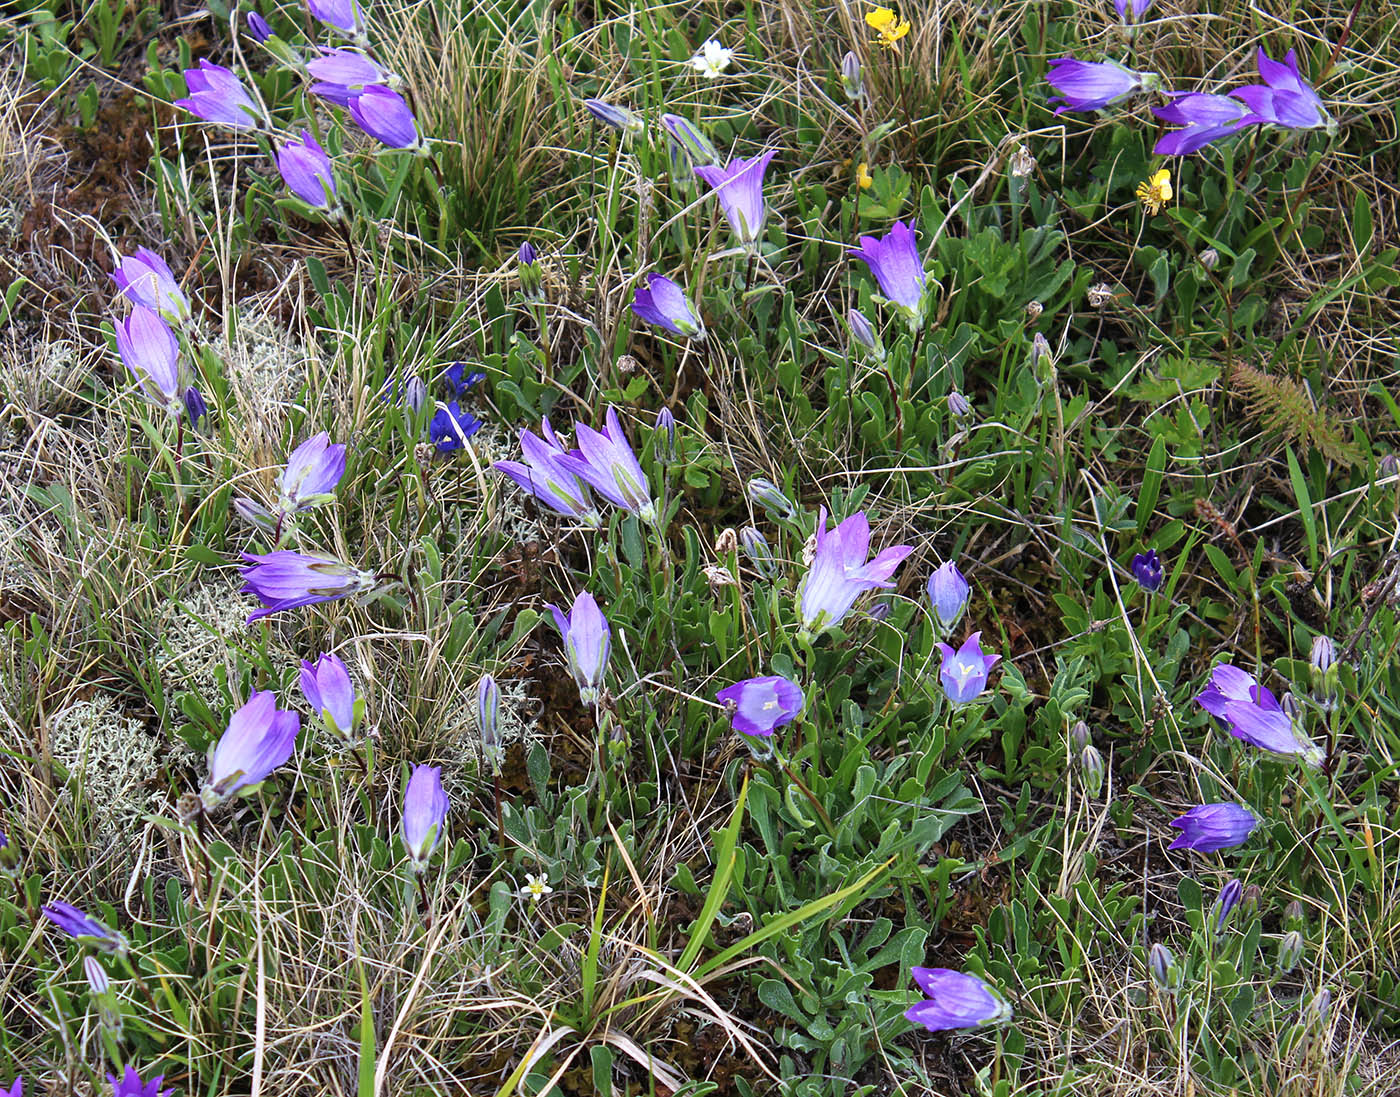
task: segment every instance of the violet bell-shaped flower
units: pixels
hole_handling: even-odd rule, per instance
[[[170,1097],[176,1092],[172,1089],[160,1090],[164,1075],[156,1075],[148,1082],[143,1083],[139,1074],[128,1064],[124,1069],[123,1077],[119,1079],[113,1075],[106,1075],[113,1088],[113,1097]]]
[[[300,444],[291,454],[279,482],[279,507],[284,513],[291,514],[332,502],[335,488],[346,469],[346,446],[342,444],[330,444],[328,432],[323,431]]]
[[[1279,755],[1298,758],[1309,766],[1320,766],[1324,758],[1323,751],[1303,734],[1294,718],[1284,710],[1272,692],[1258,683],[1252,675],[1227,663],[1213,668],[1209,685],[1196,698],[1199,705],[1212,715],[1226,722],[1231,735],[1252,745]]]
[[[1116,104],[1141,91],[1153,89],[1161,80],[1156,74],[1136,72],[1114,62],[1089,62],[1067,57],[1050,60],[1046,80],[1061,95],[1049,99],[1048,104],[1061,103],[1054,112],[1058,115],[1066,111],[1092,111]]]
[[[592,501],[588,488],[564,459],[570,455],[560,444],[547,419],[542,421],[543,439],[527,429],[521,432],[521,447],[525,461],[497,461],[493,467],[547,507],[559,514],[575,519],[589,528],[597,528],[602,525],[602,518]]]
[[[47,919],[65,933],[81,943],[94,945],[99,951],[110,954],[124,954],[128,946],[125,937],[73,905],[62,901],[55,901],[43,906],[40,911]]]
[[[290,759],[300,727],[300,717],[296,712],[277,709],[275,695],[270,691],[254,692],[250,699],[234,713],[225,732],[210,752],[208,779],[201,789],[200,796],[205,808],[212,809],[243,789],[257,785]]]
[[[1182,832],[1169,846],[1170,849],[1184,848],[1202,852],[1212,852],[1241,845],[1261,821],[1254,813],[1234,803],[1225,802],[1196,806],[1169,824]]]
[[[704,325],[685,292],[678,283],[660,274],[651,273],[647,275],[647,288],[635,288],[632,310],[641,319],[691,339],[702,340],[706,337]]]
[[[722,159],[716,147],[686,118],[673,114],[665,113],[660,116],[661,124],[675,144],[694,167],[722,164]]]
[[[581,702],[596,706],[600,699],[602,686],[610,653],[610,629],[607,621],[591,594],[583,590],[577,595],[567,615],[557,606],[551,604],[547,606],[561,635],[569,669],[579,689]]]
[[[650,494],[648,481],[621,427],[616,408],[608,407],[603,431],[598,431],[582,423],[575,424],[575,438],[578,449],[560,458],[563,463],[601,495],[616,505],[637,514],[644,522],[656,521],[656,510]]]
[[[178,326],[188,321],[191,315],[189,303],[167,263],[158,255],[149,249],[142,247],[129,256],[122,256],[111,276],[121,294],[133,304],[158,312],[169,324]]]
[[[402,838],[414,872],[421,873],[426,867],[434,850],[441,840],[450,804],[441,784],[441,768],[417,764],[413,770],[405,788],[402,824]]]
[[[177,417],[184,412],[184,386],[181,379],[179,343],[174,333],[158,313],[142,306],[135,306],[128,318],[115,324],[115,340],[120,357],[139,385],[143,395],[149,402]]]
[[[1112,0],[1120,21],[1126,24],[1131,24],[1139,21],[1152,5],[1153,0]]]
[[[277,550],[261,555],[243,553],[241,558],[247,562],[241,573],[245,583],[240,592],[255,594],[265,605],[248,617],[248,624],[277,612],[354,596],[366,595],[378,588],[378,580],[374,573],[363,571],[331,557],[305,554],[289,550]]]
[[[1153,114],[1162,121],[1184,127],[1166,134],[1157,141],[1152,150],[1158,155],[1180,156],[1192,153],[1214,141],[1238,132],[1261,121],[1259,117],[1251,113],[1242,101],[1232,96],[1189,92],[1171,94],[1171,101],[1166,107],[1152,107]]]
[[[1159,592],[1164,582],[1164,569],[1159,556],[1155,549],[1149,549],[1147,553],[1134,555],[1131,564],[1131,572],[1141,588],[1148,594]]]
[[[986,982],[975,976],[949,969],[914,966],[909,972],[927,998],[905,1011],[904,1017],[914,1024],[923,1026],[930,1031],[983,1027],[1003,1023],[1011,1018],[1013,1009]]]
[[[310,91],[345,107],[353,96],[371,85],[381,85],[395,89],[401,81],[398,75],[387,69],[361,51],[346,47],[322,50],[319,56],[307,62],[306,71],[315,82]]]
[[[7,1087],[0,1085],[0,1097],[23,1097],[23,1079],[22,1075],[16,1075],[12,1083]]]
[[[418,152],[423,148],[412,111],[402,96],[385,85],[372,85],[365,88],[348,102],[348,112],[357,125],[366,133],[388,147]]]
[[[345,743],[352,743],[356,740],[355,731],[364,714],[365,700],[357,697],[345,663],[334,654],[323,653],[314,664],[305,660],[301,661],[300,684],[307,702],[330,734]]]
[[[583,99],[583,105],[590,115],[602,124],[628,135],[641,133],[645,128],[645,122],[641,116],[626,108],[597,98]]]
[[[942,659],[940,670],[940,680],[946,696],[955,704],[965,704],[974,700],[983,693],[987,685],[989,674],[1002,656],[995,654],[985,654],[980,646],[980,631],[974,633],[966,639],[957,651],[944,642],[938,644]]]
[[[1317,93],[1301,76],[1295,50],[1288,51],[1282,62],[1272,60],[1261,46],[1257,52],[1258,72],[1266,83],[1246,86],[1233,91],[1230,95],[1246,104],[1258,121],[1290,129],[1327,128],[1331,133],[1337,124],[1326,109]]]
[[[775,729],[790,722],[800,714],[804,704],[804,693],[797,684],[782,676],[769,676],[743,680],[718,691],[716,698],[730,710],[732,728],[746,735],[767,737],[771,735]]]
[[[869,590],[894,588],[890,578],[899,565],[913,550],[913,546],[901,545],[887,548],[867,562],[870,532],[868,520],[863,511],[854,514],[830,530],[826,529],[827,511],[820,508],[815,537],[815,550],[811,566],[798,590],[798,602],[802,625],[798,638],[808,641],[840,623],[860,596]]]
[[[237,76],[228,68],[201,59],[197,68],[184,70],[185,82],[190,93],[187,97],[175,100],[175,104],[205,121],[243,130],[255,128],[262,119],[262,113]]]
[[[363,16],[358,0],[307,0],[308,9],[313,17],[325,25],[339,31],[354,40],[363,42],[365,38]]]
[[[970,597],[971,589],[966,579],[953,561],[948,561],[935,570],[928,581],[926,589],[933,611],[934,619],[943,635],[951,632],[963,615]]]
[[[330,157],[309,131],[303,130],[299,139],[286,142],[278,149],[276,160],[278,170],[287,186],[297,197],[315,209],[328,210],[337,203],[337,191]]]
[[[735,236],[743,246],[749,247],[755,244],[761,234],[767,210],[763,195],[764,177],[768,166],[777,151],[767,151],[751,159],[734,158],[723,168],[713,165],[697,165],[694,170],[696,175],[707,183],[717,194],[723,211]]]
[[[885,298],[905,312],[912,328],[916,329],[921,325],[927,278],[912,225],[899,220],[884,237],[860,236],[860,246],[849,250],[852,256],[864,262],[876,279]]]

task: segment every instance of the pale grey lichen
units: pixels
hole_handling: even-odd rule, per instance
[[[159,773],[163,744],[141,721],[128,714],[110,694],[96,693],[90,698],[65,707],[50,717],[48,742],[51,755],[67,777],[66,792],[75,801],[82,800],[91,811],[91,825],[98,835],[109,835],[131,828],[143,814],[164,809],[169,794],[144,788],[146,781]]]

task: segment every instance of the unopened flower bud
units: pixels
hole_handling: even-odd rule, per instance
[[[1173,955],[1167,947],[1159,942],[1151,946],[1149,957],[1149,969],[1154,982],[1165,993],[1174,994],[1179,984],[1180,974]]]
[[[91,992],[95,995],[105,994],[110,988],[110,982],[105,970],[95,956],[89,955],[84,958],[84,970]]]
[[[500,774],[504,758],[499,729],[499,688],[493,676],[486,674],[479,680],[477,692],[477,717],[484,759],[496,775]]]
[[[1304,711],[1302,704],[1290,690],[1284,694],[1279,703],[1282,711],[1292,721],[1296,724],[1301,721]]]
[[[520,280],[522,292],[526,299],[535,302],[542,302],[545,298],[542,286],[542,271],[534,247],[528,241],[521,244],[517,253],[517,273]]]
[[[629,109],[594,98],[583,100],[583,105],[596,120],[625,134],[641,133],[645,126],[643,118]]]
[[[1229,881],[1222,889],[1213,908],[1214,924],[1214,931],[1218,934],[1222,932],[1236,906],[1238,905],[1243,894],[1243,886],[1241,881],[1236,878]]]
[[[747,495],[751,501],[762,506],[774,517],[780,520],[789,521],[796,517],[797,507],[783,492],[780,488],[769,480],[762,478],[752,478],[747,485]]]
[[[1052,372],[1054,364],[1054,357],[1050,345],[1042,333],[1036,332],[1033,338],[1030,356],[1030,365],[1038,376]]]
[[[1079,754],[1079,763],[1083,772],[1083,779],[1086,792],[1091,796],[1097,797],[1102,789],[1106,772],[1105,764],[1101,753],[1091,744],[1084,747]]]
[[[849,101],[855,102],[861,99],[864,94],[863,75],[860,60],[853,51],[848,51],[843,57],[841,65],[841,80],[844,92]]]
[[[1200,263],[1207,271],[1211,271],[1215,270],[1219,263],[1220,257],[1218,251],[1212,247],[1201,252],[1198,258]]]
[[[1400,475],[1400,457],[1392,453],[1388,453],[1380,458],[1378,470],[1383,477],[1389,478]]]
[[[964,394],[955,389],[950,392],[948,398],[948,408],[951,415],[957,419],[968,418],[973,412],[972,406]]]
[[[1240,901],[1240,917],[1242,921],[1247,918],[1251,918],[1258,912],[1262,898],[1262,891],[1258,885],[1251,884],[1245,888]]]
[[[892,605],[887,601],[880,601],[871,605],[867,612],[869,619],[876,622],[884,621],[889,617],[892,611]]]
[[[770,545],[762,533],[754,527],[748,525],[740,533],[740,542],[754,567],[764,578],[772,580],[778,576],[779,569]]]
[[[1284,925],[1288,928],[1301,928],[1305,923],[1305,915],[1302,903],[1296,899],[1289,902],[1284,908],[1283,917]]]
[[[185,389],[183,400],[191,428],[199,433],[207,435],[209,423],[208,408],[199,390],[192,385]]]
[[[655,431],[658,437],[658,453],[661,458],[668,462],[674,461],[676,454],[676,422],[673,414],[668,407],[664,407],[658,412],[655,423]]]
[[[723,161],[716,147],[686,119],[680,116],[668,113],[661,116],[661,123],[693,166],[723,166]]]
[[[1311,1027],[1323,1028],[1329,1019],[1332,996],[1330,989],[1323,987],[1310,1001],[1305,1008],[1303,1016],[1304,1023]]]
[[[853,341],[873,355],[879,361],[883,361],[885,357],[885,351],[878,335],[870,321],[858,309],[850,309],[847,318],[848,324]]]
[[[1282,936],[1279,944],[1276,962],[1276,969],[1281,974],[1287,974],[1293,971],[1301,960],[1304,952],[1305,944],[1302,934],[1296,930],[1290,930]]]
[[[1071,751],[1076,755],[1082,753],[1085,747],[1091,745],[1091,733],[1086,721],[1079,720],[1071,727],[1070,734]]]
[[[405,402],[415,415],[420,414],[427,402],[427,386],[421,377],[415,376],[409,379],[405,386]]]
[[[1310,656],[1310,662],[1312,670],[1312,698],[1324,711],[1329,711],[1336,705],[1339,688],[1339,671],[1337,663],[1337,654],[1334,642],[1326,635],[1318,635],[1313,641]]]

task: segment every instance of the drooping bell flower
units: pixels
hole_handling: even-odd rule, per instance
[[[753,245],[760,237],[767,211],[763,195],[764,176],[768,165],[777,153],[770,150],[750,159],[734,158],[723,168],[711,165],[695,166],[695,174],[707,183],[717,194],[725,216],[736,238],[745,246]]]
[[[314,18],[327,26],[340,31],[347,36],[360,42],[364,39],[364,27],[363,14],[357,0],[308,0],[308,9]]]
[[[348,102],[348,113],[365,133],[391,148],[416,151],[422,147],[413,113],[402,96],[385,85],[372,85],[365,88]]]
[[[188,97],[175,100],[175,105],[183,108],[202,120],[242,130],[253,129],[262,121],[262,113],[235,73],[225,67],[201,59],[198,68],[184,70],[185,82],[190,93]]]
[[[678,115],[667,113],[661,115],[660,122],[675,145],[694,168],[709,165],[718,165],[723,161],[715,145],[699,131],[688,119]]]
[[[953,630],[964,613],[972,591],[966,579],[953,561],[947,561],[933,572],[929,580],[926,589],[933,611],[934,618],[942,633],[947,634]]]
[[[465,447],[466,441],[482,429],[483,422],[455,400],[437,408],[428,428],[429,440],[439,453],[448,453]]]
[[[904,1011],[906,1019],[931,1031],[984,1027],[1003,1023],[1012,1017],[1012,1008],[985,981],[975,976],[945,968],[927,968],[915,966],[909,972],[927,998]]]
[[[23,1077],[17,1074],[9,1087],[0,1088],[0,1097],[23,1097]]]
[[[405,789],[401,833],[412,871],[419,874],[426,868],[434,850],[442,839],[450,804],[441,784],[441,768],[417,764],[413,770]]]
[[[113,1075],[106,1075],[113,1088],[113,1097],[170,1097],[175,1091],[171,1089],[160,1090],[164,1075],[156,1075],[148,1082],[143,1083],[139,1074],[128,1064],[121,1079]]]
[[[867,562],[869,547],[869,522],[863,511],[854,514],[830,530],[826,530],[827,512],[821,507],[816,528],[815,549],[811,566],[798,591],[798,601],[803,633],[810,639],[837,625],[847,614],[857,599],[867,590],[893,588],[890,577],[914,547],[901,545],[887,548]]]
[[[300,139],[283,143],[277,154],[277,167],[288,188],[299,198],[313,208],[328,210],[337,202],[337,192],[331,158],[308,130],[303,130]]]
[[[1169,846],[1170,849],[1184,848],[1202,852],[1212,852],[1241,845],[1261,821],[1252,811],[1233,803],[1225,802],[1196,806],[1169,824],[1182,832]]]
[[[1336,124],[1314,89],[1301,76],[1295,50],[1288,51],[1282,62],[1273,61],[1261,46],[1257,52],[1257,66],[1265,84],[1249,85],[1235,90],[1230,94],[1244,103],[1261,122],[1291,129],[1334,128]]]
[[[1212,671],[1209,685],[1195,698],[1200,706],[1219,719],[1225,721],[1232,736],[1257,747],[1280,755],[1297,757],[1308,765],[1316,767],[1324,760],[1322,750],[1304,735],[1292,716],[1285,711],[1272,692],[1258,683],[1252,675],[1228,663],[1217,665]]]
[[[700,340],[705,338],[704,324],[684,291],[678,283],[660,274],[650,272],[647,276],[647,288],[636,287],[631,308],[635,314],[646,321],[688,338]]]
[[[125,936],[109,928],[104,923],[66,902],[56,901],[42,906],[41,912],[47,919],[65,933],[84,944],[91,944],[100,951],[110,954],[124,954],[128,946]]]
[[[265,18],[258,12],[252,11],[247,14],[246,23],[249,35],[259,44],[264,44],[274,36],[272,29]]]
[[[184,412],[184,387],[181,377],[179,344],[175,335],[158,313],[142,306],[135,306],[128,318],[115,324],[115,338],[120,357],[139,385],[143,395],[149,402],[176,417]]]
[[[586,526],[597,529],[603,521],[593,504],[587,486],[565,459],[569,454],[560,443],[546,418],[542,423],[543,439],[527,429],[521,432],[520,439],[525,462],[509,461],[496,461],[493,467],[556,513],[576,519]]]
[[[248,617],[248,624],[280,611],[371,593],[379,585],[375,573],[363,571],[331,557],[304,554],[289,550],[276,550],[262,555],[244,553],[241,558],[247,562],[241,573],[245,583],[240,592],[255,594],[265,605]]]
[[[169,324],[178,326],[189,320],[191,314],[188,301],[169,267],[161,257],[149,249],[142,247],[129,256],[122,256],[116,269],[111,276],[121,294],[133,304],[158,312]]]
[[[345,663],[334,654],[323,653],[314,664],[306,660],[301,661],[300,684],[307,702],[331,735],[345,743],[352,743],[356,740],[355,729],[364,713],[365,701],[357,696]]]
[[[885,237],[860,236],[860,247],[850,249],[851,256],[865,263],[879,284],[882,293],[888,301],[904,310],[913,328],[922,324],[923,301],[927,279],[913,228],[907,222],[897,221]]]
[[[330,444],[328,432],[323,431],[300,444],[291,454],[279,482],[279,508],[288,515],[332,502],[335,488],[346,469],[346,446],[342,444]]]
[[[1118,14],[1120,21],[1126,24],[1131,24],[1139,21],[1152,5],[1153,0],[1113,0],[1114,6]]]
[[[1050,60],[1047,82],[1061,94],[1048,100],[1050,104],[1057,103],[1063,104],[1054,111],[1057,115],[1067,111],[1094,111],[1120,102],[1138,92],[1155,86],[1159,78],[1154,74],[1136,72],[1114,62],[1087,62],[1068,57]]]
[[[399,77],[359,50],[343,47],[324,51],[319,56],[306,63],[306,71],[314,81],[311,92],[347,108],[350,100],[361,91],[372,85],[381,85],[392,88],[399,84]]]
[[[1260,123],[1261,119],[1250,111],[1243,102],[1233,96],[1189,92],[1171,94],[1172,101],[1165,107],[1152,107],[1154,115],[1165,122],[1184,127],[1166,134],[1155,143],[1153,150],[1156,155],[1180,156],[1190,154],[1215,141]]]
[[[1132,574],[1142,589],[1149,594],[1158,592],[1164,583],[1164,571],[1160,558],[1155,549],[1150,549],[1147,553],[1134,555],[1131,564]]]
[[[938,644],[942,659],[940,670],[940,680],[946,696],[955,704],[964,704],[975,700],[986,688],[989,674],[1001,657],[996,654],[984,654],[980,646],[980,631],[969,636],[957,651],[944,642]]]
[[[625,134],[636,134],[644,131],[645,123],[641,116],[626,108],[595,98],[584,99],[583,104],[590,114],[601,123]]]
[[[581,702],[588,705],[598,705],[610,652],[610,629],[607,621],[591,594],[581,590],[567,615],[557,606],[551,604],[547,606],[562,637],[567,663],[579,689]]]
[[[206,808],[212,809],[243,789],[257,785],[290,759],[300,727],[300,717],[295,711],[276,709],[276,698],[271,691],[256,692],[233,715],[226,730],[209,755],[209,776],[199,793]]]
[[[718,691],[716,698],[730,710],[732,727],[743,734],[765,737],[772,735],[774,729],[790,722],[800,714],[804,704],[804,693],[797,684],[782,676],[770,676],[743,680]]]
[[[651,498],[648,481],[622,429],[616,409],[609,406],[603,431],[598,431],[582,423],[575,423],[575,438],[578,450],[558,458],[581,479],[609,501],[638,515],[643,521],[652,522],[656,519],[655,507]]]

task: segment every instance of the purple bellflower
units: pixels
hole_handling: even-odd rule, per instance
[[[1237,846],[1246,841],[1250,834],[1260,824],[1260,819],[1249,810],[1233,803],[1224,802],[1198,806],[1172,821],[1170,825],[1182,832],[1170,845],[1170,849],[1184,848],[1202,852],[1212,852]]]
[[[190,385],[184,389],[182,400],[191,428],[197,432],[208,433],[205,429],[208,425],[208,407],[202,395],[196,387]]]
[[[927,998],[904,1011],[906,1019],[931,1031],[981,1027],[1003,1023],[1012,1017],[1011,1007],[988,984],[978,977],[949,969],[914,966],[909,972]]]
[[[1153,113],[1162,121],[1184,127],[1166,134],[1157,141],[1153,148],[1154,154],[1177,156],[1190,154],[1211,143],[1262,121],[1259,117],[1251,113],[1243,102],[1232,96],[1189,92],[1171,94],[1172,101],[1166,107],[1153,107]]]
[[[184,386],[181,380],[179,343],[174,333],[157,312],[137,305],[128,318],[115,324],[116,345],[123,362],[139,384],[145,399],[176,417],[184,412]]]
[[[360,570],[331,557],[304,554],[289,550],[277,550],[263,555],[241,554],[247,565],[241,570],[245,585],[240,592],[255,594],[265,605],[248,617],[248,624],[277,612],[369,593],[377,588],[378,580],[373,573]]]
[[[989,673],[1002,656],[984,654],[980,645],[980,630],[968,637],[957,651],[944,642],[938,644],[942,659],[940,670],[940,680],[946,696],[955,704],[963,704],[975,700],[986,689]]]
[[[725,216],[736,238],[745,246],[752,246],[761,234],[767,210],[763,195],[764,174],[776,151],[767,151],[751,159],[734,158],[723,168],[713,165],[698,165],[694,173],[712,187],[717,194]]]
[[[478,370],[467,373],[467,362],[458,361],[451,364],[442,372],[441,379],[447,382],[458,397],[464,396],[473,387],[485,379],[485,372]]]
[[[103,952],[111,954],[124,954],[128,946],[124,936],[109,928],[102,922],[68,903],[59,901],[44,905],[41,909],[42,914],[62,931],[82,943],[91,944]]]
[[[1156,549],[1150,549],[1147,553],[1134,555],[1131,564],[1131,571],[1135,579],[1143,590],[1148,593],[1155,593],[1161,589],[1164,579],[1164,570]]]
[[[610,653],[610,631],[608,623],[591,594],[583,590],[577,595],[567,616],[558,606],[550,604],[545,607],[551,612],[562,638],[568,665],[579,689],[581,702],[597,706],[601,695],[601,689]]]
[[[279,508],[285,513],[291,514],[332,502],[334,489],[346,470],[346,446],[342,444],[330,444],[328,433],[323,431],[300,444],[291,454],[279,482]]]
[[[971,589],[966,579],[953,561],[948,561],[935,570],[927,583],[926,590],[932,606],[934,618],[941,632],[945,634],[951,632],[963,615],[970,597]]]
[[[718,166],[722,162],[718,149],[687,119],[678,115],[666,113],[661,115],[660,122],[678,150],[696,167],[711,165]]]
[[[912,225],[898,220],[885,237],[860,236],[860,247],[850,249],[852,256],[866,263],[886,299],[904,310],[913,329],[922,325],[923,301],[927,279]]]
[[[234,713],[225,732],[209,754],[209,777],[199,793],[204,804],[210,810],[243,789],[257,785],[291,757],[300,727],[300,717],[296,712],[276,709],[276,697],[270,690],[253,693],[247,702]]]
[[[1246,672],[1227,663],[1218,665],[1213,669],[1209,685],[1195,698],[1203,709],[1227,723],[1231,736],[1276,754],[1297,757],[1309,766],[1320,766],[1323,760],[1323,752],[1300,731],[1292,716],[1285,712],[1273,693]]]
[[[1219,894],[1212,910],[1215,934],[1221,933],[1234,909],[1239,903],[1244,891],[1242,883],[1238,878],[1229,880]]]
[[[277,154],[277,167],[285,183],[294,194],[313,208],[328,210],[336,203],[337,193],[331,159],[309,131],[303,130],[300,139],[283,143]]]
[[[204,121],[226,125],[236,129],[253,129],[262,119],[261,112],[236,75],[228,68],[201,59],[198,68],[184,70],[184,77],[190,93],[188,97],[176,100],[175,105],[183,108]]]
[[[1259,121],[1290,129],[1335,128],[1335,122],[1325,108],[1316,92],[1300,75],[1296,51],[1290,50],[1281,62],[1271,60],[1261,46],[1257,53],[1258,70],[1265,83],[1246,86],[1235,90],[1231,95],[1246,104]]]
[[[428,427],[429,439],[439,453],[448,453],[465,447],[466,441],[482,429],[483,422],[454,400],[445,405],[438,407]]]
[[[349,101],[348,108],[351,117],[364,132],[391,148],[417,151],[422,147],[414,116],[403,97],[388,87],[381,85],[370,85]]]
[[[11,1085],[7,1088],[0,1087],[0,1097],[23,1097],[23,1080],[22,1076],[16,1076]]]
[[[325,25],[340,31],[347,36],[358,41],[364,40],[364,24],[361,10],[357,0],[308,0],[308,8],[313,17]]]
[[[802,710],[804,703],[803,691],[797,684],[782,676],[769,676],[744,680],[718,691],[716,698],[730,709],[733,729],[751,736],[770,736],[775,728],[791,722]]]
[[[256,11],[252,11],[247,14],[246,23],[249,35],[259,44],[264,44],[274,36],[272,29],[264,17]]]
[[[886,548],[867,563],[870,529],[864,511],[854,514],[830,530],[826,530],[827,512],[821,507],[816,528],[813,562],[798,591],[798,600],[802,626],[799,636],[809,639],[839,624],[862,594],[873,589],[890,589],[895,586],[890,577],[914,547],[902,545]]]
[[[424,871],[444,832],[444,826],[450,805],[441,783],[441,768],[417,764],[413,769],[405,789],[402,825],[402,838],[410,860],[410,868],[417,873]]]
[[[300,684],[306,700],[325,727],[336,738],[347,743],[354,742],[356,726],[364,715],[365,703],[362,698],[358,698],[344,662],[333,654],[323,653],[314,664],[306,660],[301,661]]]
[[[622,429],[616,409],[609,406],[603,431],[598,431],[582,423],[575,423],[576,450],[560,458],[563,463],[601,495],[616,505],[637,514],[645,522],[655,522],[656,512],[650,494],[648,481]]]
[[[157,312],[172,325],[184,324],[190,317],[189,303],[169,267],[161,257],[149,249],[141,247],[132,256],[122,256],[116,269],[111,276],[120,291],[131,303]]]
[[[306,71],[314,81],[312,92],[346,107],[352,97],[366,87],[374,85],[393,87],[399,83],[399,77],[360,51],[345,47],[323,50],[319,56],[306,63]]]
[[[1094,111],[1117,103],[1142,90],[1149,90],[1160,81],[1156,74],[1136,72],[1114,62],[1087,62],[1068,57],[1054,59],[1049,62],[1051,68],[1046,78],[1053,88],[1062,94],[1047,101],[1052,104],[1057,102],[1061,104],[1055,111],[1057,115],[1067,111]]]
[[[646,125],[641,116],[626,108],[595,98],[590,98],[583,101],[583,105],[593,117],[601,123],[625,134],[634,134],[642,132]]]
[[[113,1087],[113,1097],[169,1097],[174,1093],[173,1089],[160,1090],[160,1086],[163,1081],[163,1075],[156,1075],[150,1082],[144,1083],[134,1069],[129,1065],[125,1067],[123,1077],[119,1079],[112,1075],[106,1076]]]
[[[1127,24],[1135,23],[1143,16],[1152,5],[1153,0],[1113,0],[1114,6],[1121,21]]]
[[[588,489],[565,459],[570,456],[560,443],[546,418],[542,423],[543,439],[527,429],[521,432],[521,445],[525,462],[499,461],[493,465],[496,470],[509,478],[544,505],[564,516],[574,518],[590,528],[598,528],[603,522],[593,503]]]
[[[647,288],[636,287],[632,311],[643,320],[689,338],[699,340],[705,338],[704,324],[679,283],[657,273],[649,273],[647,277]]]

